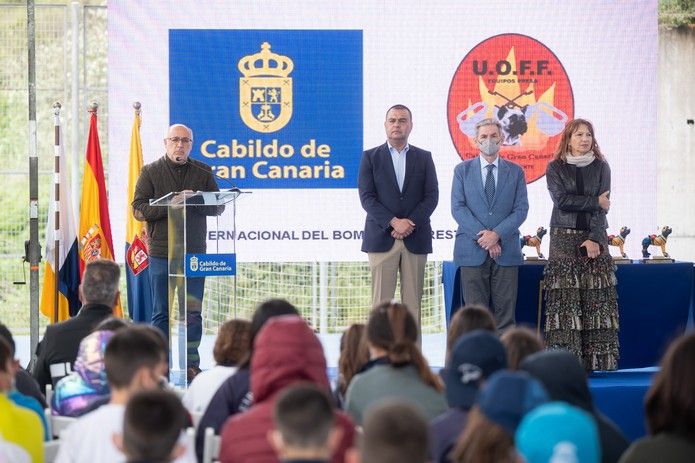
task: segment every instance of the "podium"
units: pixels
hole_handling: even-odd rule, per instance
[[[200,360],[198,351],[203,331],[203,300],[206,277],[232,277],[232,292],[212,302],[220,306],[211,313],[221,314],[230,309],[236,315],[236,249],[235,245],[236,231],[236,200],[242,191],[233,189],[210,192],[172,192],[160,198],[150,200],[150,206],[167,207],[168,254],[166,259],[167,271],[167,314],[153,313],[153,324],[165,331],[168,314],[168,328],[165,333],[169,346],[169,380],[171,384],[183,388],[187,387],[187,372],[190,367],[198,367]],[[152,286],[153,298],[162,297],[165,287]]]

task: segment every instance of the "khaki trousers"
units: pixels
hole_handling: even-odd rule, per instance
[[[393,299],[397,284],[397,277],[400,270],[401,292],[400,290],[401,302],[405,304],[415,319],[420,334],[420,323],[421,301],[423,292],[425,268],[427,258],[427,254],[415,254],[408,251],[404,244],[403,240],[395,240],[393,247],[388,252],[373,252],[368,254],[372,277],[372,293],[374,306]]]

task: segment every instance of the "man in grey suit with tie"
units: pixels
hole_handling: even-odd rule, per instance
[[[518,276],[518,266],[523,263],[520,244],[519,228],[526,218],[528,211],[527,189],[523,169],[518,165],[500,158],[498,154],[501,143],[501,125],[493,119],[485,119],[476,124],[476,142],[481,154],[473,159],[462,162],[455,169],[451,197],[452,214],[458,225],[454,250],[454,260],[460,271],[462,292],[466,304],[482,304],[492,309],[499,333],[514,326]]]
[[[372,292],[374,305],[393,298],[399,272],[401,280],[401,299],[414,316],[419,328],[420,324],[420,310],[427,254],[432,252],[432,231],[429,219],[438,204],[438,182],[431,152],[409,145],[408,138],[413,126],[411,111],[406,106],[398,104],[388,109],[384,124],[388,142],[364,152],[360,164],[358,182],[358,189],[362,206],[367,213],[361,251],[368,253],[372,277]]]

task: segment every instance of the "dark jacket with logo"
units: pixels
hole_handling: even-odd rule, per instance
[[[80,343],[101,321],[113,314],[113,308],[98,304],[84,304],[76,316],[63,322],[54,324],[48,325],[43,338],[37,346],[36,351],[37,358],[33,367],[33,376],[38,383],[41,390],[45,391],[46,385],[51,384],[55,387],[55,383],[62,375],[56,377],[54,382],[51,373],[51,365],[69,363],[71,368],[76,359]]]
[[[178,165],[169,160],[166,155],[143,167],[135,189],[132,205],[134,213],[136,219],[147,221],[148,244],[149,254],[155,257],[168,257],[168,208],[163,206],[151,206],[148,200],[159,198],[173,192],[177,192],[185,190],[202,191],[219,191],[210,167],[202,162],[189,158],[188,163],[183,165]],[[217,208],[208,206],[188,207],[186,236],[187,240],[187,253],[204,253],[206,248],[206,215],[216,215],[222,211]]]
[[[580,168],[559,160],[551,161],[548,165],[546,171],[547,186],[554,204],[552,212],[550,227],[577,228],[578,214],[586,214],[589,227],[589,239],[598,243],[607,244],[607,226],[606,213],[599,205],[598,196],[610,189],[611,178],[609,165],[604,161],[596,159],[591,164]],[[583,192],[578,192],[577,175],[581,175],[583,183]]]

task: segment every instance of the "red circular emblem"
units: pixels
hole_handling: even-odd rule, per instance
[[[555,54],[542,43],[530,37],[518,34],[501,34],[487,39],[475,46],[462,60],[453,77],[448,95],[447,118],[450,135],[460,157],[464,160],[477,156],[479,151],[474,140],[476,123],[485,118],[493,118],[502,124],[502,146],[499,152],[503,158],[517,163],[524,168],[527,183],[531,183],[544,175],[547,164],[551,159],[566,123],[574,117],[574,101],[571,85],[564,67]]]

